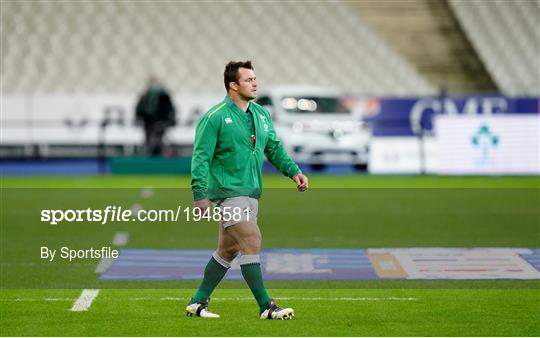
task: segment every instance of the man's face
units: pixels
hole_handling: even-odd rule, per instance
[[[257,96],[257,84],[255,72],[253,70],[245,68],[239,68],[238,73],[238,79],[236,85],[237,91],[240,96],[247,99],[255,99]]]

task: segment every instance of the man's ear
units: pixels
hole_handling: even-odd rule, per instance
[[[232,81],[233,82],[229,82],[229,88],[235,91],[239,90],[238,89],[238,84],[236,82]]]

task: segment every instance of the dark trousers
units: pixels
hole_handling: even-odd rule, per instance
[[[144,124],[145,134],[145,151],[147,155],[156,156],[161,155],[164,147],[163,138],[166,128],[165,122],[159,121],[153,122],[147,122]]]

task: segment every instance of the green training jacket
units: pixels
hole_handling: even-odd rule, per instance
[[[213,199],[241,196],[260,197],[262,192],[262,168],[264,155],[284,175],[291,177],[301,172],[297,165],[288,155],[277,136],[270,116],[267,110],[253,102],[248,105],[254,119],[249,118],[248,113],[243,112],[227,94],[223,101],[212,108],[202,116],[196,128],[194,147],[191,166],[192,180],[191,184],[195,201],[206,198]],[[253,126],[255,135],[253,143],[252,136]]]

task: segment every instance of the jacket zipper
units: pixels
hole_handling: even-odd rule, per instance
[[[251,120],[253,133],[251,135],[252,153],[253,156],[255,152],[256,140],[256,128],[254,115],[252,111],[250,109],[248,114],[252,115],[251,116]]]

